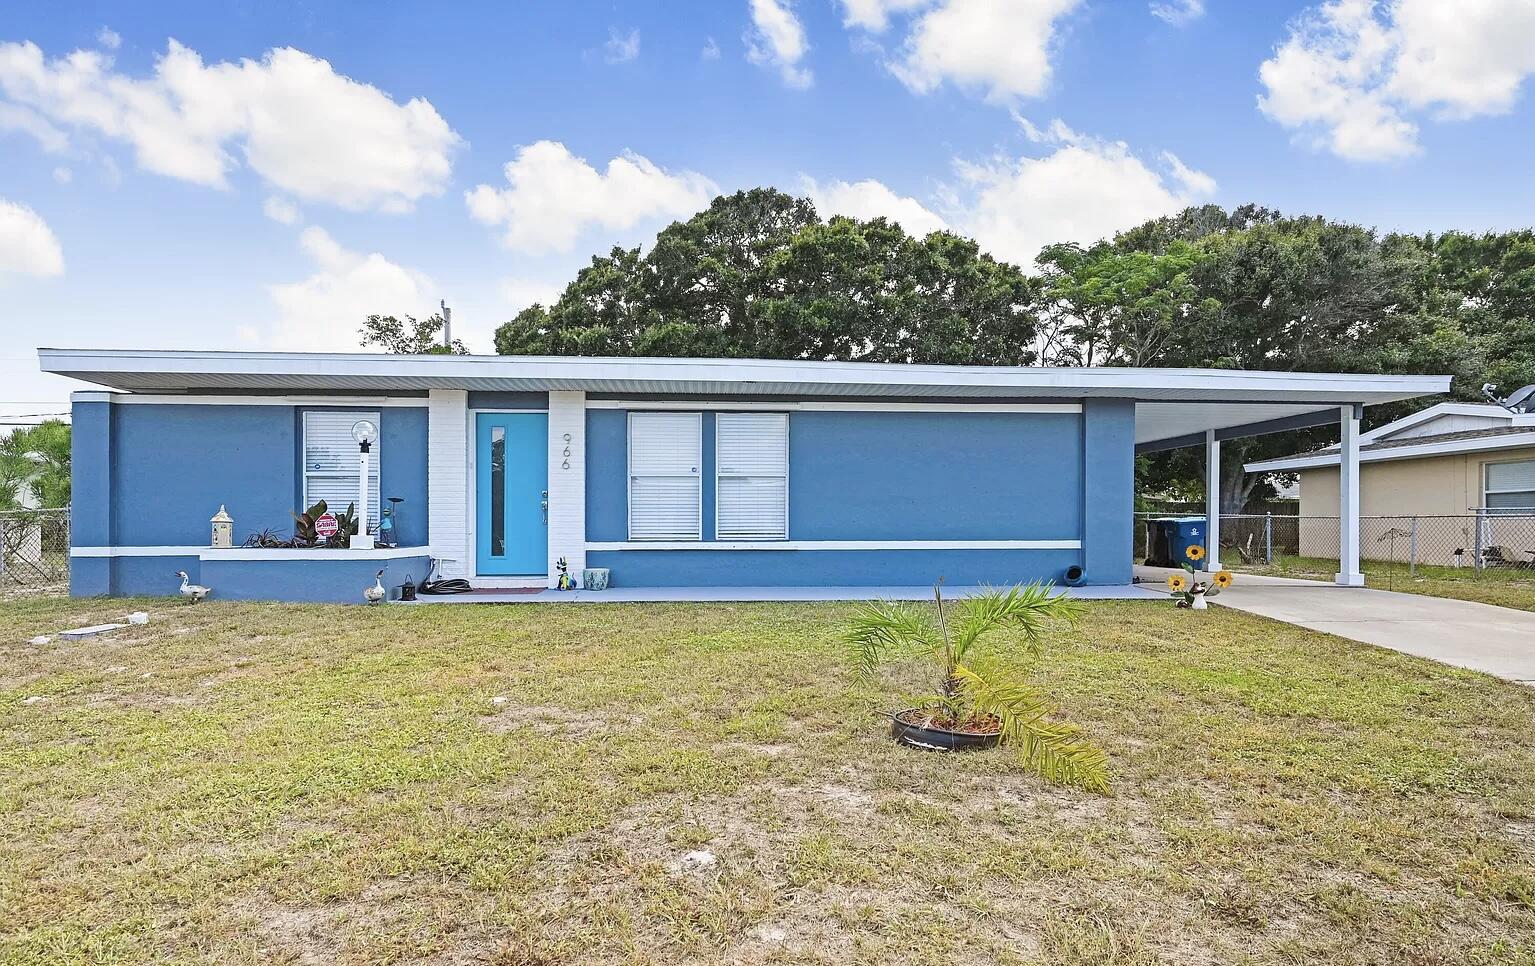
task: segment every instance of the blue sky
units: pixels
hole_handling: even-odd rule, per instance
[[[1044,241],[1093,239],[1191,202],[1255,203],[1358,221],[1387,230],[1495,229],[1535,223],[1527,75],[1535,70],[1535,5],[1528,0],[1335,0],[1329,3],[1216,0],[714,0],[709,2],[405,4],[239,3],[51,3],[10,0],[0,12],[0,415],[56,410],[71,386],[36,373],[35,345],[280,349],[349,348],[366,312],[426,314],[444,297],[472,350],[490,351],[490,331],[533,299],[549,299],[593,253],[643,242],[720,191],[765,184],[812,195],[825,213],[894,216],[913,232],[944,226],[972,235],[1001,257],[1026,264]]]

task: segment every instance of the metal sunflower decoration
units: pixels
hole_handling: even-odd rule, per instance
[[[1187,560],[1180,564],[1185,573],[1173,573],[1167,579],[1170,595],[1176,600],[1178,608],[1193,609],[1207,609],[1206,597],[1217,596],[1223,589],[1229,587],[1234,579],[1230,571],[1222,570],[1212,575],[1208,583],[1195,578],[1196,571],[1192,563],[1205,559],[1206,553],[1204,546],[1195,544],[1184,549]]]

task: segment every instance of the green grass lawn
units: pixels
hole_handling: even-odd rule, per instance
[[[7,600],[0,622],[0,962],[427,962],[431,963],[826,962],[1114,964],[1535,963],[1535,690],[1219,608],[1192,614],[1155,602],[1094,603],[1082,624],[1052,649],[1041,682],[1110,757],[1115,789],[1106,797],[1041,784],[1004,751],[945,757],[894,747],[877,712],[894,699],[852,679],[839,638],[846,605],[550,605],[363,608],[49,599]],[[87,642],[28,645],[30,637],[143,609],[153,623]],[[712,868],[679,865],[690,849],[714,854]]]
[[[1368,587],[1480,602],[1535,612],[1535,569],[1511,568],[1486,568],[1479,574],[1472,568],[1418,565],[1415,577],[1406,564],[1366,561],[1361,564]],[[1280,556],[1270,565],[1245,565],[1233,559],[1223,559],[1223,563],[1232,571],[1331,581],[1338,570],[1338,561],[1312,557]]]

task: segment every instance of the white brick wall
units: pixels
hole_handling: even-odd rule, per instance
[[[467,392],[462,390],[431,390],[429,396],[428,474],[428,519],[431,545],[441,561],[441,574],[450,577],[466,577],[472,572],[474,562],[470,561],[468,506],[468,425]]]
[[[548,542],[550,587],[557,581],[556,561],[563,556],[573,577],[579,582],[585,565],[586,530],[585,525],[585,447],[586,403],[585,393],[577,391],[550,391],[549,396],[548,442],[549,450],[549,503]]]

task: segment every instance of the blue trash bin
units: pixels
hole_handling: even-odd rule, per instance
[[[1158,518],[1149,521],[1154,527],[1151,551],[1148,564],[1153,566],[1180,567],[1185,563],[1192,563],[1198,570],[1199,564],[1189,560],[1186,553],[1188,547],[1194,545],[1205,546],[1206,517],[1196,516]]]

